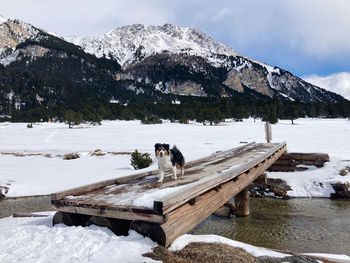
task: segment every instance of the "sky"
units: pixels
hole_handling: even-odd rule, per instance
[[[117,27],[131,24],[160,25],[167,23],[199,29],[212,38],[231,47],[241,54],[271,65],[280,67],[300,77],[316,83],[322,83],[322,87],[338,92],[339,88],[344,96],[350,98],[350,0],[216,0],[126,0],[62,0],[58,1],[40,0],[29,1],[25,0],[1,0],[0,13],[3,17],[12,19],[17,18],[38,27],[61,35],[98,36]],[[333,81],[321,81],[325,78]]]

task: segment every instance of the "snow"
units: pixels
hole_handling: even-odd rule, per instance
[[[174,251],[180,250],[192,242],[199,242],[216,243],[214,242],[222,243],[227,245],[241,248],[256,257],[265,256],[275,257],[282,258],[291,255],[287,254],[281,253],[266,249],[265,248],[257,247],[244,243],[236,241],[223,237],[215,235],[192,235],[184,234],[178,238],[173,242],[169,248],[169,250]]]
[[[94,226],[83,227],[67,226],[60,224],[52,226],[52,219],[55,212],[42,212],[35,214],[46,215],[48,217],[39,217],[15,218],[11,217],[0,219],[0,241],[1,245],[0,256],[0,262],[4,263],[21,262],[35,263],[48,262],[66,263],[71,262],[77,263],[82,262],[86,263],[95,262],[159,262],[141,255],[150,252],[157,244],[148,238],[142,236],[134,231],[130,230],[128,236],[117,236],[112,232],[106,228]],[[206,242],[210,243],[217,242],[232,246],[241,248],[256,257],[262,256],[281,257],[290,256],[286,254],[263,248],[254,246],[215,235],[190,235],[186,234],[177,238],[168,249],[172,251],[180,250],[192,242]],[[349,256],[345,255],[319,254],[305,254],[312,256],[317,256],[330,259],[336,259],[340,262],[349,262]]]
[[[5,21],[6,23],[6,19],[2,16],[0,14],[0,24],[4,23]]]
[[[0,185],[10,184],[9,196],[37,194],[45,194],[107,179],[139,172],[130,168],[130,156],[107,154],[103,156],[92,156],[91,152],[97,149],[107,152],[139,150],[153,154],[153,145],[157,142],[165,142],[178,145],[188,161],[203,157],[220,150],[225,150],[242,145],[244,141],[264,142],[264,123],[259,121],[255,122],[251,119],[247,119],[242,122],[226,122],[218,126],[206,126],[192,122],[187,125],[167,122],[157,125],[141,125],[139,121],[103,121],[102,126],[80,126],[75,129],[68,129],[67,125],[60,123],[45,123],[35,124],[33,129],[26,128],[26,123],[0,123],[0,153],[51,154],[53,158],[47,158],[41,155],[18,157],[8,154],[0,154]],[[69,227],[60,224],[52,226],[53,212],[44,212],[49,216],[42,218],[15,218],[11,217],[0,219],[0,262],[158,262],[141,256],[150,251],[158,244],[132,231],[126,236],[116,236],[108,229],[96,226],[82,227]],[[338,176],[339,170],[350,164],[349,135],[350,131],[349,120],[343,119],[297,119],[294,126],[288,121],[282,121],[272,126],[273,143],[287,140],[288,151],[313,152],[322,152],[330,154],[330,161],[322,168],[313,168],[307,171],[291,173],[269,173],[269,177],[280,177],[293,187],[291,194],[298,196],[328,196],[331,192],[331,183],[338,181],[350,181],[350,175]],[[283,257],[288,255],[213,235],[196,236],[192,235],[182,235],[174,241],[170,248],[173,251],[181,249],[191,242],[219,242],[236,247],[240,247],[255,256],[264,256]],[[320,257],[337,259],[341,262],[349,262],[349,255],[316,254]],[[78,159],[66,161],[55,155],[62,155],[71,152],[79,152],[82,156]],[[152,170],[156,168],[156,162],[146,169]]]
[[[128,236],[117,236],[112,232],[106,228],[94,226],[84,227],[68,227],[62,224],[52,226],[53,211],[49,213],[38,213],[41,214],[48,214],[48,217],[40,218],[13,218],[11,217],[0,219],[0,241],[1,245],[0,256],[0,262],[4,263],[17,262],[34,262],[38,263],[43,262],[85,262],[160,262],[141,256],[149,251],[158,244],[142,236],[134,231],[130,231]]]
[[[323,259],[332,261],[332,260],[339,263],[346,263],[350,262],[350,256],[344,255],[345,254],[339,255],[332,254],[320,253],[304,253],[304,255],[309,256],[311,256]]]
[[[198,30],[186,27],[179,27],[174,25],[168,24],[161,26],[147,26],[136,24],[113,29],[99,37],[76,37],[74,36],[64,37],[65,40],[83,47],[86,52],[94,54],[98,57],[105,55],[108,59],[111,56],[117,59],[122,66],[126,66],[133,63],[138,58],[135,58],[135,53],[138,49],[145,58],[153,54],[160,53],[166,51],[177,54],[180,53],[186,53],[190,55],[197,55],[205,58],[213,63],[217,63],[218,59],[214,58],[213,54],[224,54],[228,56],[237,56],[238,54],[233,49],[218,42],[207,36],[202,32]]]
[[[38,123],[31,129],[26,128],[27,123],[0,123],[0,185],[6,185],[10,188],[7,196],[18,196],[46,194],[65,190],[79,186],[150,170],[158,169],[154,154],[154,144],[158,142],[166,142],[172,145],[176,144],[183,153],[187,162],[207,156],[218,151],[241,146],[243,142],[265,142],[264,123],[259,121],[255,122],[251,119],[247,119],[242,122],[225,122],[218,126],[210,126],[192,122],[185,124],[171,123],[165,120],[163,124],[149,125],[143,125],[138,121],[103,121],[101,126],[89,126],[83,125],[70,129],[64,123]],[[294,126],[288,121],[284,120],[272,126],[272,132],[273,142],[287,141],[287,147],[289,152],[314,152],[329,153],[330,161],[322,168],[313,168],[302,172],[286,173],[268,173],[269,178],[283,178],[293,189],[287,194],[297,197],[328,197],[333,191],[331,184],[338,182],[350,182],[350,174],[343,176],[338,175],[340,170],[350,165],[350,149],[345,145],[349,142],[350,128],[350,121],[346,119],[297,119]],[[134,170],[130,165],[130,155],[116,155],[107,152],[131,152],[135,150],[150,153],[154,161],[151,166],[143,170]],[[79,153],[82,158],[71,160],[63,160],[63,155],[74,152]],[[91,152],[100,149],[107,154],[103,156],[92,156]],[[17,157],[8,153],[16,153],[33,156]],[[44,154],[50,154],[52,158],[46,158]]]

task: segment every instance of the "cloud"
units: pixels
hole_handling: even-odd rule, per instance
[[[38,0],[34,1],[18,0],[15,2],[8,0],[4,0],[1,4],[1,11],[0,15],[12,19],[18,18],[33,25],[51,32],[56,32],[61,35],[97,36],[102,34],[119,26],[140,23],[148,25],[151,24],[163,24],[173,20],[172,16],[174,15],[171,5],[166,3],[166,1],[156,0],[149,0],[145,1],[135,0],[130,0],[126,1],[120,0],[91,0],[87,1],[83,0],[64,0],[56,1]]]
[[[337,93],[341,95],[347,99],[350,100],[350,73],[346,72],[340,72],[342,73],[337,73],[327,76],[322,76],[314,75],[306,76],[302,77],[304,80],[315,85],[330,91]]]
[[[350,50],[349,46],[350,40],[350,0],[299,0],[287,1],[265,0],[243,0],[146,0],[73,0],[48,1],[44,0],[29,1],[25,0],[2,0],[0,14],[8,18],[18,18],[51,32],[55,32],[61,35],[97,36],[117,27],[135,23],[159,25],[170,23],[182,26],[196,28],[220,42],[230,46],[238,52],[242,54],[272,65],[279,66],[298,75],[317,73],[323,75],[338,71],[350,71]]]

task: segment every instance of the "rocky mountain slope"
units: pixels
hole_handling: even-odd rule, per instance
[[[120,66],[116,61],[97,57],[85,52],[79,47],[54,36],[27,23],[17,20],[9,20],[1,19],[0,30],[0,115],[4,116],[11,114],[15,109],[28,110],[38,108],[73,107],[77,108],[88,101],[105,104],[105,103],[119,101],[123,103],[131,101],[162,100],[164,96],[160,91],[156,91],[152,87],[125,77]]]
[[[231,48],[220,43],[207,36],[202,32],[196,29],[180,27],[168,24],[161,26],[147,26],[136,24],[117,28],[98,37],[65,37],[66,40],[80,46],[87,52],[100,57],[104,57],[118,61],[131,78],[153,84],[160,90],[168,93],[201,96],[215,95],[226,96],[225,87],[243,93],[253,91],[269,97],[275,96],[291,100],[296,100],[305,102],[328,101],[337,101],[343,97],[325,90],[306,82],[281,68],[271,66],[240,55]],[[176,70],[182,71],[180,75]],[[210,87],[214,86],[214,90]]]
[[[64,107],[79,109],[79,105],[95,104],[94,108],[112,102],[122,104],[132,102],[171,102],[181,96],[212,97],[217,98],[228,97],[234,100],[238,98],[263,99],[278,97],[286,100],[308,102],[333,102],[343,99],[339,95],[319,88],[306,82],[286,71],[242,56],[232,49],[216,41],[195,29],[178,27],[173,25],[153,26],[134,25],[117,28],[99,37],[76,38],[72,37],[57,37],[20,20],[7,20],[0,16],[0,116],[6,116],[17,110],[48,109]]]

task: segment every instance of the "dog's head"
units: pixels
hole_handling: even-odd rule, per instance
[[[155,149],[155,153],[156,157],[160,157],[161,158],[165,156],[165,155],[169,155],[169,144],[163,144],[157,143],[154,145]]]

